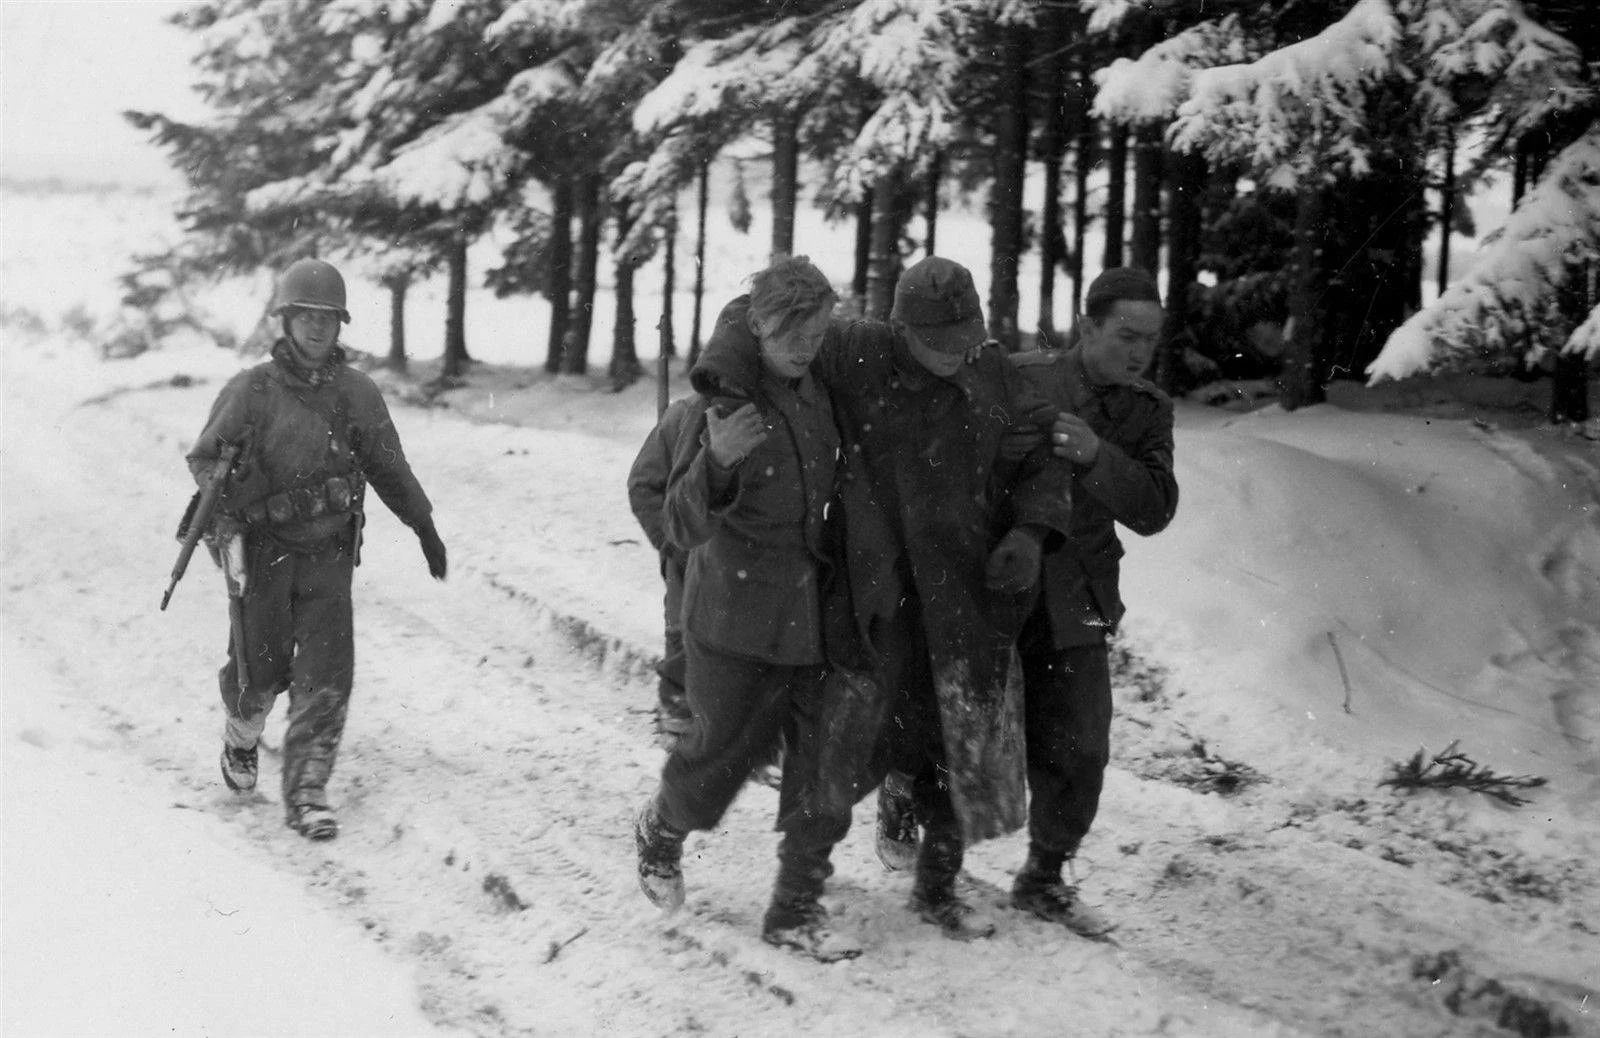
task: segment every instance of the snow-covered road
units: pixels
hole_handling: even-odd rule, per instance
[[[221,584],[202,554],[165,614],[155,610],[175,548],[170,532],[188,494],[181,457],[227,366],[212,356],[152,358],[119,367],[88,362],[69,350],[7,346],[4,392],[5,915],[44,930],[74,899],[52,876],[51,853],[117,875],[70,919],[107,948],[87,963],[76,945],[4,948],[7,1034],[86,1034],[63,1000],[110,1013],[123,987],[143,985],[151,1000],[120,1034],[398,1034],[419,1017],[478,1035],[1258,1035],[1501,1035],[1507,1008],[1595,1030],[1586,988],[1600,953],[1592,915],[1559,906],[1595,894],[1593,862],[1527,859],[1501,850],[1463,808],[1330,799],[1292,775],[1274,775],[1227,798],[1213,792],[1238,765],[1207,755],[1207,734],[1179,725],[1161,676],[1129,667],[1119,693],[1118,760],[1080,877],[1122,926],[1115,943],[1089,943],[1006,912],[997,938],[968,946],[947,942],[904,910],[906,878],[885,873],[872,856],[867,808],[839,854],[829,904],[867,945],[861,960],[823,966],[765,946],[756,935],[773,869],[772,791],[748,789],[719,832],[690,839],[687,910],[662,919],[636,891],[629,819],[661,763],[648,731],[658,594],[653,558],[624,507],[621,482],[649,413],[607,431],[474,424],[445,411],[397,408],[397,419],[451,549],[451,581],[431,583],[411,536],[376,505],[356,586],[358,684],[332,796],[343,826],[336,843],[310,845],[283,827],[270,755],[257,797],[233,797],[215,776],[220,723],[213,677],[225,636]],[[270,936],[270,921],[191,944],[177,920],[141,917],[143,875],[129,866],[129,846],[204,864],[182,874],[195,903],[294,914],[292,936]],[[966,879],[975,897],[999,903],[1024,844],[1014,836],[975,848]],[[340,970],[341,983],[296,983],[282,960],[282,939]],[[174,977],[252,978],[244,993],[198,1005]],[[300,1025],[286,1028],[252,1009],[259,1000],[298,1003]],[[62,828],[49,852],[13,840]],[[126,811],[91,811],[95,789]],[[200,375],[196,386],[163,381],[179,369]],[[82,863],[105,840],[118,852]],[[341,1003],[369,1016],[336,1020]],[[66,809],[39,810],[57,790]]]

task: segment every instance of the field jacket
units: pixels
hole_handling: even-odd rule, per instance
[[[668,540],[687,555],[682,618],[685,632],[725,653],[782,665],[818,664],[824,660],[821,608],[822,586],[828,564],[824,515],[833,490],[839,441],[828,392],[809,374],[791,384],[769,374],[761,363],[758,342],[747,326],[748,296],[741,296],[724,308],[690,379],[699,394],[690,406],[678,439],[663,512]],[[724,416],[753,402],[767,422],[768,436],[745,458],[726,470],[710,457],[706,413],[714,407]]]
[[[269,360],[235,375],[219,393],[207,421],[187,459],[197,482],[203,479],[227,445],[240,446],[240,456],[219,505],[221,513],[293,550],[316,551],[342,536],[352,536],[362,508],[362,486],[368,482],[397,517],[414,528],[427,522],[433,506],[409,467],[399,437],[379,389],[367,375],[346,365],[339,349],[318,372],[305,372],[291,359],[287,342],[279,339]],[[288,498],[298,506],[289,518],[267,514],[266,504]],[[349,486],[348,501],[331,500],[326,487],[337,478]]]
[[[1072,465],[1073,513],[1067,539],[1045,555],[1045,582],[1038,611],[1030,620],[1026,643],[1036,646],[1047,635],[1050,647],[1060,649],[1098,643],[1121,621],[1125,611],[1119,588],[1120,560],[1125,552],[1114,526],[1119,523],[1143,537],[1162,531],[1176,515],[1179,491],[1174,472],[1174,413],[1172,401],[1154,385],[1141,379],[1127,385],[1096,387],[1085,376],[1079,349],[1063,351],[1037,351],[1013,357],[1016,368],[1059,410],[1079,415],[1101,439],[1101,448],[1092,466]]]

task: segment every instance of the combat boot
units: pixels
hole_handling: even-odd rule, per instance
[[[1101,938],[1115,929],[1116,924],[1098,910],[1080,901],[1076,886],[1063,882],[1059,865],[1052,866],[1051,862],[1038,852],[1030,851],[1027,862],[1015,876],[1011,897],[1012,906],[1017,910],[1027,912],[1044,921],[1061,925],[1070,931],[1086,938]]]
[[[915,865],[918,849],[918,830],[915,814],[913,797],[906,778],[899,773],[891,771],[884,779],[878,791],[875,848],[879,860],[888,871],[903,871]]]
[[[681,867],[681,855],[686,834],[670,827],[660,818],[653,801],[645,804],[637,814],[634,827],[641,890],[652,903],[666,912],[676,911],[685,901],[685,890]]]
[[[924,921],[938,926],[948,938],[965,941],[990,937],[996,932],[996,926],[992,916],[970,904],[956,893],[955,880],[961,866],[964,850],[958,832],[926,830],[917,859],[917,873],[908,907]]]
[[[919,883],[913,890],[909,906],[922,920],[939,927],[946,937],[957,940],[968,941],[992,937],[997,928],[993,916],[971,904],[954,892],[953,885],[942,887],[925,887]]]
[[[324,841],[334,839],[338,834],[337,820],[330,808],[323,804],[307,803],[291,805],[288,809],[287,824],[305,838],[316,841]]]
[[[832,928],[826,909],[813,897],[802,895],[785,897],[780,891],[775,891],[773,900],[766,912],[763,923],[763,940],[772,945],[795,950],[819,962],[828,963],[859,957],[863,949],[859,941]]]
[[[253,791],[257,783],[258,771],[258,749],[254,746],[247,748],[238,748],[225,743],[222,751],[220,763],[222,776],[226,785],[233,791],[243,793]]]

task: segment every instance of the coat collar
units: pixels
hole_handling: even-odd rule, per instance
[[[315,369],[308,369],[302,366],[295,357],[291,346],[286,338],[278,338],[271,349],[272,360],[285,379],[304,386],[317,387],[331,383],[346,359],[346,354],[342,346],[335,345],[324,364]]]

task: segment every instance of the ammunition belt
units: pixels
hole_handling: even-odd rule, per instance
[[[308,486],[274,493],[244,508],[242,516],[250,524],[271,524],[278,525],[311,520],[325,516],[347,514],[358,506],[361,487],[359,478],[339,476]]]

